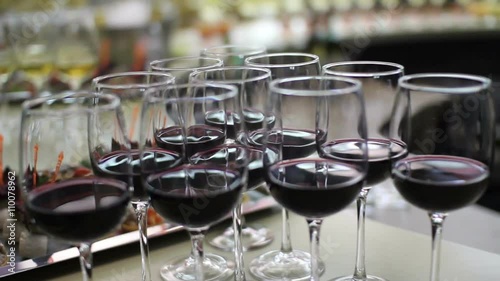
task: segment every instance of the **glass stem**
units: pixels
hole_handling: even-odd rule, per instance
[[[204,281],[204,269],[203,271],[204,255],[203,242],[205,234],[208,229],[188,229],[190,236],[192,244],[192,252],[195,263],[195,272],[194,276],[196,281]]]
[[[306,219],[309,227],[310,244],[311,264],[311,281],[320,281],[319,260],[320,260],[319,255],[320,232],[320,228],[322,223],[322,219]]]
[[[141,253],[142,273],[142,281],[151,281],[151,275],[149,255],[149,249],[147,231],[147,214],[149,206],[148,202],[141,201],[137,201],[132,203],[137,219],[139,233],[140,249]]]
[[[83,281],[92,281],[92,270],[93,264],[92,260],[91,243],[84,243],[86,242],[79,244],[80,261],[82,272],[83,277]]]
[[[83,82],[83,79],[79,79],[75,78],[74,79],[70,79],[69,84],[68,82],[69,88],[73,91],[81,90],[80,89]]]
[[[365,220],[366,202],[368,194],[370,190],[369,188],[363,188],[360,193],[357,200],[357,244],[356,257],[355,268],[353,277],[357,280],[365,280],[367,277],[365,263]]]
[[[246,222],[245,215],[244,217],[243,210],[243,203],[241,200],[240,204],[241,208],[240,206],[240,217],[239,217],[241,228],[242,230],[246,228],[247,227]]]
[[[291,253],[293,249],[292,248],[290,235],[289,214],[288,210],[284,208],[282,208],[282,237],[281,248],[281,252],[286,253]]]
[[[234,240],[234,244],[235,248],[234,250],[236,267],[235,272],[235,281],[244,281],[245,279],[244,263],[243,256],[242,234],[243,220],[242,210],[243,206],[240,198],[239,204],[233,209],[233,220]]]
[[[442,229],[444,221],[448,214],[442,213],[429,213],[429,217],[431,221],[432,231],[432,245],[431,264],[430,281],[438,281],[439,277],[440,258],[440,254],[442,235]]]

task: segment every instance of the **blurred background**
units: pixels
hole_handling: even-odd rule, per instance
[[[268,52],[289,51],[311,52],[320,56],[322,64],[345,60],[379,60],[396,62],[405,65],[406,73],[427,72],[456,72],[483,75],[493,79],[496,92],[500,74],[500,0],[471,1],[467,0],[36,0],[32,1],[0,0],[0,91],[4,106],[34,96],[45,95],[66,90],[75,90],[88,87],[92,78],[109,72],[141,70],[152,60],[169,57],[199,54],[201,48],[225,44],[249,44],[267,46]],[[500,188],[492,184],[491,193],[483,197],[481,204],[500,211]],[[500,173],[493,173],[493,183],[500,182]],[[497,152],[497,163],[500,158]]]
[[[500,14],[500,1],[436,0],[46,0],[24,1],[2,0],[0,4],[0,77],[4,93],[23,89],[35,94],[62,88],[76,89],[85,85],[91,77],[105,72],[142,69],[151,60],[165,57],[198,54],[203,47],[225,44],[264,44],[270,51],[297,51],[312,52],[320,55],[323,63],[351,59],[387,60],[403,64],[409,73],[428,71],[447,71],[473,73],[494,77],[500,72],[495,59],[500,37],[498,18]]]

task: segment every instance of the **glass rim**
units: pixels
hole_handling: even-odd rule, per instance
[[[244,55],[250,56],[257,55],[261,53],[265,53],[267,50],[266,46],[260,45],[256,45],[230,44],[226,44],[224,45],[214,46],[205,48],[201,50],[200,54],[203,56],[208,54],[213,55],[218,57],[223,56],[246,56]],[[219,50],[230,49],[233,48],[240,48],[246,50],[250,50],[247,52],[217,52],[214,50]]]
[[[176,71],[186,71],[193,70],[191,71],[209,69],[216,67],[223,67],[223,62],[220,58],[215,58],[199,56],[183,56],[181,57],[175,57],[155,60],[150,62],[149,66],[151,70],[159,72]],[[162,64],[175,61],[192,60],[204,60],[217,62],[213,65],[193,67],[169,67],[159,66]]]
[[[33,99],[32,98],[31,93],[27,91],[15,92],[7,92],[0,94],[0,104],[7,103],[13,103],[17,102],[21,103],[27,100]]]
[[[79,91],[75,92],[65,92],[49,96],[36,98],[29,100],[23,102],[21,106],[23,115],[39,115],[54,116],[73,115],[81,113],[101,112],[118,109],[121,105],[120,98],[115,95],[109,94],[101,94],[90,91]],[[83,107],[76,110],[72,107],[68,108],[62,108],[49,111],[44,111],[43,113],[36,108],[44,104],[51,104],[55,102],[67,99],[70,100],[74,98],[80,98],[93,99],[97,98],[107,100],[104,104],[97,105],[91,108]],[[72,104],[71,102],[66,104]]]
[[[390,62],[380,61],[345,61],[332,63],[327,64],[322,67],[323,72],[329,74],[339,76],[351,77],[362,78],[367,78],[379,76],[388,76],[398,74],[404,74],[404,66],[400,64]],[[396,69],[384,71],[366,71],[361,72],[345,71],[338,71],[330,69],[329,68],[341,66],[347,66],[350,65],[376,65],[393,67]]]
[[[175,84],[169,85],[161,91],[164,92],[170,90],[174,90],[176,91],[180,89],[201,88],[199,87],[225,89],[227,93],[223,93],[219,95],[206,97],[160,97],[153,95],[158,92],[156,89],[146,89],[144,96],[144,101],[148,103],[155,103],[160,102],[165,104],[174,102],[178,101],[185,102],[193,101],[194,102],[200,102],[208,100],[217,101],[222,101],[237,97],[238,95],[238,88],[233,85],[224,84],[220,83],[210,83],[195,83]]]
[[[245,59],[245,65],[256,67],[267,68],[292,67],[296,67],[308,65],[315,63],[319,63],[319,56],[310,53],[290,52],[283,53],[274,53],[258,55],[249,57]],[[294,56],[299,57],[306,57],[312,60],[308,61],[295,63],[283,63],[277,64],[265,63],[261,63],[251,62],[254,60],[269,57],[267,58],[274,57],[290,57]]]
[[[343,95],[353,93],[361,94],[362,85],[360,81],[351,78],[331,76],[299,76],[297,77],[292,77],[277,79],[272,81],[270,85],[270,89],[271,93],[275,92],[281,95],[310,97],[327,96]],[[343,88],[335,89],[316,90],[300,89],[296,89],[280,88],[278,84],[291,82],[296,81],[305,81],[308,80],[329,80],[349,83],[352,84]]]
[[[468,94],[483,91],[489,89],[491,86],[491,79],[483,76],[455,73],[420,73],[418,74],[406,75],[398,79],[398,83],[399,87],[409,90],[418,91],[432,92],[436,93],[455,94]],[[465,80],[474,81],[478,83],[478,85],[474,86],[452,87],[442,86],[423,86],[412,84],[410,80],[421,79],[423,78],[443,78],[460,79]]]
[[[175,83],[175,77],[169,73],[149,71],[134,71],[130,72],[123,72],[113,73],[96,77],[92,79],[92,84],[94,88],[110,89],[115,90],[138,89],[159,87],[169,85]],[[156,82],[148,84],[140,83],[133,83],[115,84],[111,84],[103,83],[107,80],[122,77],[136,77],[139,76],[161,76],[169,79],[165,81],[161,82]]]
[[[237,83],[245,83],[258,81],[267,78],[271,79],[271,72],[269,69],[249,66],[225,66],[223,67],[215,68],[204,70],[196,70],[190,74],[190,78],[194,79],[193,82],[209,82],[226,84]],[[196,76],[200,74],[211,72],[221,71],[225,71],[228,70],[251,70],[260,71],[264,72],[264,73],[255,77],[246,78],[238,79],[232,79],[222,80],[216,79],[212,80],[202,79],[197,79]]]

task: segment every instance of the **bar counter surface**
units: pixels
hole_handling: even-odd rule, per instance
[[[370,273],[395,281],[401,280],[410,281],[421,281],[429,279],[429,274],[431,242],[430,235],[425,235],[398,228],[367,219],[367,267]],[[321,256],[326,265],[326,271],[321,280],[328,280],[334,277],[352,274],[355,251],[356,216],[350,208],[326,219],[321,230]],[[500,280],[500,255],[473,248],[444,240],[442,245],[441,262],[441,281]],[[139,245],[129,245],[97,253],[95,258],[94,281],[140,281],[140,262]],[[190,250],[190,243],[186,232],[156,238],[151,240],[151,266],[154,280],[162,280],[159,273],[161,266],[172,257],[187,255]],[[7,277],[6,280],[52,280],[56,281],[81,280],[81,274],[77,259],[71,260]],[[305,219],[291,213],[290,222],[292,229],[292,241],[295,248],[309,251],[308,233]],[[278,208],[272,208],[248,217],[249,222],[258,223],[268,226],[279,238],[281,222],[281,214]],[[279,239],[275,239],[271,245],[245,254],[246,265],[259,254],[279,247]],[[232,253],[217,251],[206,243],[205,252],[219,253],[229,259],[233,259]],[[206,242],[212,234],[218,233],[227,223],[215,227],[208,235]],[[477,232],[475,239],[479,238],[483,233]],[[254,279],[247,273],[247,280]],[[465,230],[469,225],[461,225]],[[446,233],[446,223],[443,231]]]

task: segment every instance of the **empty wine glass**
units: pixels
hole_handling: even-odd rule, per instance
[[[55,45],[54,65],[61,80],[69,85],[70,90],[76,90],[80,89],[83,83],[92,77],[98,68],[99,56],[99,40],[97,30],[94,21],[94,15],[90,9],[76,9],[72,10],[65,10],[56,18],[54,24],[57,31],[57,37]]]
[[[217,58],[222,60],[225,66],[243,66],[246,58],[252,56],[266,54],[266,48],[263,46],[241,45],[223,45],[221,46],[215,46],[203,49],[199,54],[203,57]]]
[[[341,77],[317,76],[276,79],[271,83],[267,114],[268,118],[277,119],[274,128],[267,128],[264,136],[258,139],[265,144],[264,157],[264,168],[271,195],[285,208],[305,217],[309,226],[311,249],[311,260],[309,264],[311,275],[307,280],[318,281],[321,273],[319,266],[319,233],[323,218],[340,211],[350,204],[359,194],[366,176],[368,156],[366,122],[364,102],[361,92],[361,83],[355,80]],[[293,145],[288,139],[287,131],[295,132]],[[275,280],[281,276],[269,276]],[[318,151],[317,155],[309,153]],[[250,139],[256,140],[250,135]]]
[[[78,92],[35,99],[23,103],[20,144],[22,188],[24,206],[34,225],[55,238],[79,245],[81,267],[84,281],[90,281],[92,277],[92,242],[117,229],[125,217],[130,197],[129,187],[125,182],[93,176],[91,171],[88,144],[88,136],[105,131],[113,132],[125,151],[130,147],[124,134],[123,119],[121,115],[119,98],[109,95],[98,95],[88,92]],[[108,122],[96,123],[97,118],[105,120]],[[124,161],[131,159],[124,153]]]
[[[54,25],[52,19],[47,19],[34,24],[32,23],[33,19],[37,17],[36,13],[16,13],[10,15],[5,18],[5,25],[6,35],[9,40],[7,40],[8,45],[12,52],[19,73],[29,81],[33,85],[32,96],[39,95],[45,90],[46,84],[53,70],[54,58]]]
[[[490,91],[491,81],[485,77],[461,74],[443,73],[426,73],[405,76],[399,79],[399,90],[395,100],[390,127],[390,135],[393,139],[406,143],[408,152],[407,157],[394,162],[392,170],[393,181],[396,188],[409,203],[428,212],[432,227],[432,250],[430,281],[439,281],[439,257],[443,223],[449,212],[465,207],[477,201],[487,188],[490,172],[489,167],[493,161],[495,127],[494,104]]]
[[[147,235],[147,217],[149,205],[149,200],[140,178],[138,167],[138,161],[140,133],[140,121],[142,102],[146,90],[151,89],[160,90],[174,83],[174,77],[166,73],[146,72],[123,72],[100,76],[93,79],[93,87],[97,93],[103,93],[115,95],[121,100],[122,107],[127,126],[127,136],[131,143],[132,149],[132,153],[134,158],[131,167],[133,167],[134,179],[132,183],[134,187],[131,202],[137,218],[137,223],[139,231],[139,239],[141,252],[142,272],[142,280],[149,281],[151,277],[149,257],[149,251]],[[104,150],[93,159],[96,163],[105,162],[103,157],[107,157],[112,152],[121,150],[120,143],[110,139],[103,148]],[[96,164],[97,171],[101,170]],[[109,164],[103,163],[104,166]]]
[[[146,178],[146,188],[150,196],[153,207],[168,221],[187,227],[194,245],[189,259],[181,258],[171,262],[160,271],[164,280],[224,280],[232,276],[233,271],[223,258],[213,255],[209,258],[204,257],[202,240],[209,226],[221,220],[235,207],[245,187],[247,176],[248,152],[244,144],[225,143],[228,126],[233,125],[240,137],[245,138],[244,125],[236,123],[239,118],[231,120],[227,116],[242,116],[237,88],[227,85],[195,83],[172,86],[161,92],[156,91],[145,96],[142,119],[142,132],[141,143],[145,143],[142,160],[146,156],[150,162],[161,162],[162,156],[156,152],[177,153],[185,164],[181,166]],[[221,117],[218,124],[205,123],[206,116],[213,116],[214,113],[219,113]]]
[[[293,249],[290,236],[290,229],[288,215],[288,211],[283,207],[282,212],[283,219],[282,228],[281,249],[265,253],[256,258],[251,261],[249,270],[254,277],[260,280],[280,280],[284,279],[295,280],[306,280],[310,278],[310,254],[304,251]],[[245,61],[245,66],[270,69],[272,80],[283,78],[310,75],[320,75],[320,64],[319,57],[313,54],[301,53],[273,53],[248,57]],[[297,136],[293,130],[285,130],[286,140],[291,142],[295,141]],[[303,150],[302,153],[312,154],[316,150]],[[320,271],[324,272],[324,265],[320,262]]]
[[[269,84],[271,80],[271,74],[268,69],[240,66],[234,67],[226,67],[194,72],[191,76],[192,83],[200,83],[207,82],[230,85],[234,85],[238,89],[241,103],[243,122],[248,135],[255,131],[261,131],[265,126],[274,125],[274,122],[269,124],[265,122],[264,107],[266,103],[268,94]],[[256,227],[245,224],[244,217],[242,213],[242,200],[233,211],[233,227],[228,229],[210,241],[211,245],[226,251],[233,251],[235,254],[237,280],[244,280],[244,276],[243,251],[262,247],[272,242],[273,236],[272,232],[268,229],[264,227]],[[265,184],[263,176],[262,157],[263,154],[262,147],[257,146],[249,147],[249,179],[246,190],[252,190]],[[228,126],[226,138],[226,142],[235,143],[241,143],[241,134],[237,135],[238,129],[234,126]],[[223,117],[219,115],[210,115],[206,117],[206,123],[221,126]],[[231,114],[228,120],[234,120],[238,116]]]
[[[368,137],[368,159],[369,167],[366,180],[357,200],[357,218],[358,222],[357,237],[357,247],[354,274],[351,276],[340,277],[335,280],[340,281],[349,281],[353,280],[374,281],[383,281],[383,278],[371,275],[367,275],[365,263],[365,213],[368,194],[372,187],[384,181],[389,177],[391,168],[391,160],[389,157],[390,146],[393,146],[392,151],[396,154],[391,154],[391,158],[403,157],[406,150],[404,144],[396,142],[392,144],[387,135],[387,131],[383,130],[385,124],[390,117],[390,111],[386,110],[387,104],[392,104],[396,93],[397,82],[400,77],[404,75],[404,67],[398,64],[386,62],[370,61],[351,61],[349,62],[340,62],[328,64],[323,66],[323,75],[344,77],[356,79],[362,82],[364,99],[367,104],[366,108]],[[400,151],[395,150],[398,145],[400,147]]]
[[[187,56],[185,57],[178,57],[159,60],[152,61],[149,65],[151,71],[161,72],[165,72],[170,74],[174,76],[176,80],[176,84],[184,84],[189,82],[189,76],[193,71],[204,70],[215,68],[223,66],[223,61],[217,58],[213,58],[193,56]]]

